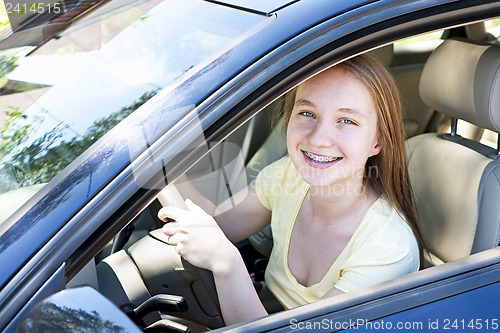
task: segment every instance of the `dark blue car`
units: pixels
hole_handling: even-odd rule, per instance
[[[0,130],[0,332],[196,332],[215,330],[260,332],[325,331],[500,332],[500,140],[500,1],[450,0],[343,0],[331,1],[309,0],[205,0],[114,0],[92,1],[67,0],[33,3],[5,0],[0,43]],[[182,187],[188,177],[212,202],[221,202],[246,185],[265,166],[287,154],[282,135],[273,125],[287,92],[307,78],[343,60],[367,52],[381,61],[395,77],[402,93],[409,170],[420,223],[430,247],[426,268],[398,279],[286,311],[276,307],[268,317],[228,327],[224,324],[211,274],[177,258],[173,261],[157,212],[164,205],[183,205]],[[263,288],[263,273],[272,245],[272,232],[267,228],[237,244],[256,288]]]

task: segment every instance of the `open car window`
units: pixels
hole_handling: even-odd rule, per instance
[[[135,233],[123,247],[135,263],[150,261],[149,257],[165,252],[157,250],[140,252],[138,244],[148,238],[150,243],[163,243],[161,249],[169,249],[166,238],[161,241],[161,231],[154,229],[159,229],[164,224],[155,217],[162,204],[181,205],[186,196],[182,195],[184,186],[193,186],[207,198],[215,204],[219,204],[238,191],[245,188],[250,180],[254,178],[256,173],[270,163],[286,154],[282,133],[278,131],[274,132],[271,124],[275,114],[280,112],[282,96],[258,113],[251,119],[234,130],[229,137],[222,137],[223,142],[208,142],[203,135],[202,127],[195,136],[203,142],[197,142],[196,146],[203,145],[205,154],[201,159],[189,160],[183,167],[187,172],[172,183],[172,179],[167,179],[169,184],[166,188],[166,192],[174,186],[178,189],[181,195],[172,197],[162,198],[162,194],[158,197],[159,202],[155,201],[135,221]],[[269,252],[272,242],[267,233],[254,236],[238,245],[245,258],[251,277],[258,277],[255,282],[262,282],[263,269],[254,263],[269,256]],[[161,290],[167,290],[164,285],[160,285],[158,281],[164,281],[163,277],[170,277],[172,286],[177,284],[168,268],[155,266],[155,274],[142,276],[148,289]],[[405,88],[410,89],[413,85],[408,83],[408,72],[402,72],[391,63],[392,58],[387,61],[387,66],[401,83],[407,83]],[[425,119],[405,119],[416,123],[422,132],[426,130],[435,111],[424,109],[431,114]],[[441,42],[442,31],[425,36],[423,42],[428,38],[434,47]],[[269,153],[269,159],[264,161],[262,153],[268,139],[273,140]],[[120,305],[120,301],[107,290],[99,290],[114,301],[116,305]],[[102,252],[101,257],[107,257],[113,244],[109,244],[109,248]],[[419,77],[421,68],[414,65],[416,73],[414,77]],[[252,160],[255,155],[259,155],[258,163]],[[159,258],[151,261],[155,262],[165,262]],[[149,249],[157,249],[149,243]],[[415,114],[424,112],[416,109]],[[232,205],[237,205],[238,201],[233,201]],[[396,281],[394,288],[399,288]],[[401,41],[403,45],[409,42]],[[108,264],[107,258],[103,263]],[[136,243],[137,238],[142,240]],[[103,265],[101,260],[98,265]],[[414,42],[419,43],[418,39]]]

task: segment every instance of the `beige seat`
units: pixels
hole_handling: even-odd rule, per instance
[[[462,138],[452,129],[452,134],[423,134],[407,140],[407,150],[410,176],[414,190],[418,214],[423,232],[431,248],[430,265],[451,261],[499,245],[500,237],[500,159],[496,150],[471,140]],[[500,133],[500,46],[485,44],[459,39],[451,39],[446,41],[433,52],[425,65],[420,82],[420,94],[425,103],[436,110],[457,119],[462,119],[480,127]]]

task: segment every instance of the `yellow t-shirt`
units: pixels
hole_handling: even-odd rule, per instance
[[[256,188],[259,199],[266,208],[272,211],[273,248],[265,275],[266,285],[285,308],[292,308],[317,301],[333,288],[346,292],[389,280],[419,270],[419,254],[417,242],[410,228],[399,214],[389,203],[383,195],[371,206],[347,245],[324,277],[319,283],[306,287],[297,282],[289,270],[288,261],[288,249],[294,223],[309,186],[302,178],[289,158],[285,157],[264,168],[256,178]]]

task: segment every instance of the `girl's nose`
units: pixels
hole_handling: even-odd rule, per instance
[[[313,127],[309,133],[309,140],[312,145],[316,147],[329,147],[333,145],[335,141],[334,134],[335,130],[331,123],[324,121],[318,121],[314,127]]]

